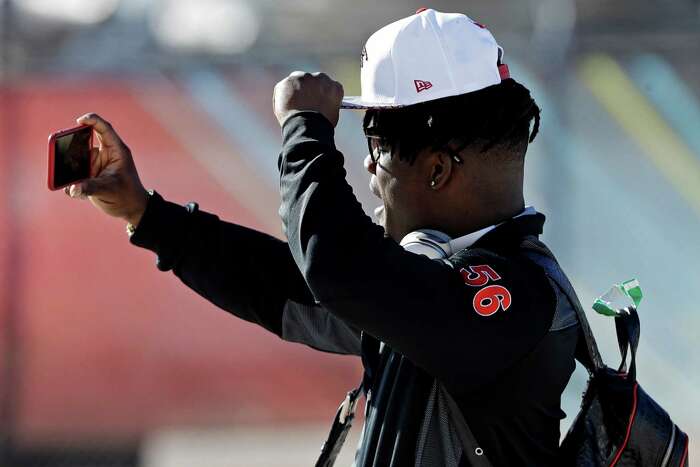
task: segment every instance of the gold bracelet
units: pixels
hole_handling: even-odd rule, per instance
[[[135,233],[136,229],[136,228],[133,224],[129,223],[127,223],[126,228],[126,232],[129,237],[130,237]],[[149,198],[154,194],[154,190],[150,189],[152,190],[147,190],[147,194]]]
[[[135,233],[136,229],[136,228],[133,224],[129,223],[126,226],[126,232],[129,237],[130,237]]]

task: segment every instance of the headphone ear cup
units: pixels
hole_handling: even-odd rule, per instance
[[[404,237],[400,243],[403,248],[407,251],[416,254],[420,254],[426,256],[431,259],[443,259],[449,257],[451,248],[449,243],[451,239],[447,235],[437,231],[416,231],[410,233]]]

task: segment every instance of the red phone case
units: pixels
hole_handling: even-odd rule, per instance
[[[83,125],[58,131],[50,135],[48,139],[48,178],[47,185],[49,190],[58,190],[76,182],[73,182],[58,186],[53,185],[55,165],[55,147],[56,139],[63,136],[83,130],[88,126]],[[89,145],[92,149],[93,141],[93,134],[91,133]],[[89,167],[91,172],[91,158],[88,158]]]

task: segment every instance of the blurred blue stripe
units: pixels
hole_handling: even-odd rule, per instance
[[[255,110],[250,108],[243,98],[239,97],[232,85],[228,82],[218,73],[206,69],[183,74],[183,83],[193,99],[211,119],[215,123],[219,125],[225,135],[233,145],[241,149],[243,158],[248,162],[250,166],[258,169],[260,175],[276,192],[279,188],[279,184],[277,164],[277,156],[280,152],[281,138],[279,134],[272,131],[266,126]],[[202,142],[202,151],[207,152],[206,142]]]
[[[664,180],[656,168],[640,157],[638,144],[625,135],[610,114],[600,105],[574,73],[563,69],[563,88],[552,85],[510,60],[513,77],[528,87],[542,109],[542,135],[535,144],[545,144],[543,153],[529,160],[526,172],[534,169],[545,174],[539,188],[548,197],[549,215],[545,229],[545,240],[552,248],[574,281],[585,309],[589,310],[594,294],[603,293],[612,283],[638,276],[647,295],[642,307],[644,345],[640,347],[640,365],[644,365],[647,388],[675,414],[684,413],[690,421],[698,416],[697,409],[684,406],[673,399],[676,394],[693,394],[698,379],[691,369],[697,367],[698,360],[693,351],[694,343],[683,334],[678,326],[692,321],[690,314],[700,299],[700,290],[695,286],[700,280],[700,271],[691,267],[680,267],[681,274],[673,274],[679,265],[696,263],[700,250],[694,240],[700,231],[698,220],[679,196]],[[614,327],[610,321],[589,312],[589,318],[606,362],[616,366],[618,360]],[[579,399],[577,391],[587,375],[578,371],[562,401],[564,410],[570,415],[576,414]],[[649,375],[677,374],[688,373],[687,379],[668,385],[664,379],[649,379]]]
[[[696,155],[700,158],[700,105],[697,97],[686,83],[674,70],[670,64],[656,54],[644,54],[636,57],[632,60],[628,67],[630,75],[641,91],[655,106],[660,113],[686,142]]]
[[[545,160],[538,162],[533,168],[552,172],[550,165],[555,167],[554,175],[547,178],[548,187],[543,186],[549,196],[556,196],[544,235],[565,264],[569,265],[580,285],[594,293],[601,293],[610,285],[633,276],[641,276],[653,283],[666,283],[667,270],[652,264],[682,264],[685,257],[697,257],[692,238],[696,235],[698,223],[672,188],[663,182],[655,169],[636,156],[638,150],[630,139],[624,136],[610,116],[598,105],[574,74],[567,78],[568,85],[560,97],[555,95],[536,76],[517,64],[512,64],[513,76],[529,88],[542,109],[542,140],[546,147]],[[675,306],[661,314],[649,314],[645,319],[656,322],[690,309],[694,306],[693,297],[675,295]],[[652,308],[662,309],[667,289],[663,287],[663,293],[655,290],[647,300]],[[670,242],[689,246],[684,249],[666,249],[662,251],[650,251],[647,245],[665,245]],[[690,270],[679,281],[691,284],[700,279],[700,273]],[[677,223],[679,219],[685,219],[684,228],[669,228]],[[586,309],[593,297],[582,297]],[[622,230],[609,231],[614,225]],[[593,248],[597,254],[589,254]]]

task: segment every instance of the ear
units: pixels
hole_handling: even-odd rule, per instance
[[[427,158],[428,162],[428,185],[431,190],[438,191],[446,186],[453,176],[454,166],[455,163],[451,157],[442,151],[435,151]]]

